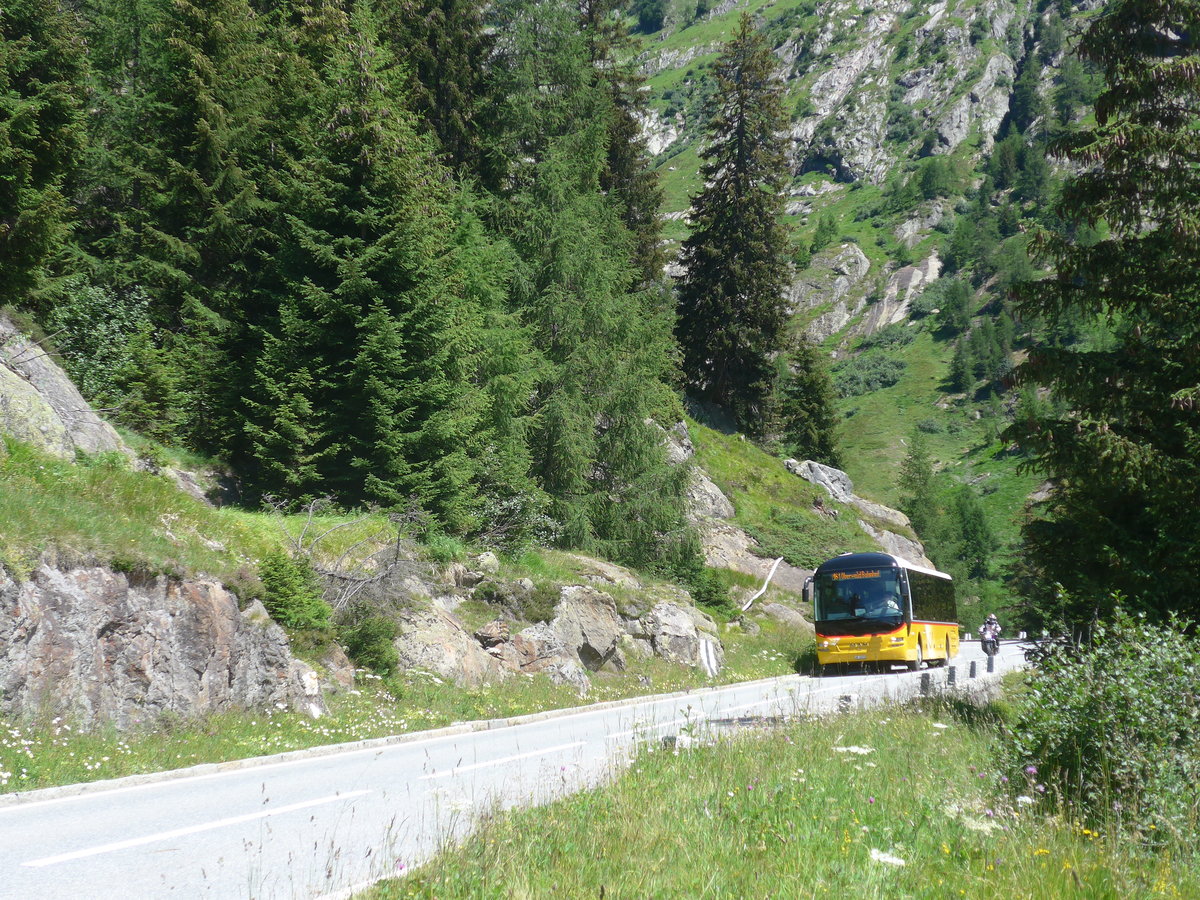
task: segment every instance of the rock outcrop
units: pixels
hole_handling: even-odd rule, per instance
[[[809,460],[803,461],[788,459],[784,464],[790,472],[825,489],[833,501],[850,507],[859,513],[858,524],[884,551],[901,557],[919,565],[934,568],[933,563],[925,556],[923,545],[904,532],[911,534],[911,523],[903,513],[857,496],[853,492],[853,483],[844,471]]]
[[[0,711],[14,715],[65,715],[85,727],[105,723],[122,729],[150,723],[166,714],[189,717],[241,707],[294,706],[319,716],[324,710],[317,676],[310,667],[292,658],[285,633],[259,607],[240,612],[236,597],[216,582],[204,580],[137,579],[102,568],[86,566],[61,569],[44,563],[25,582],[16,582],[0,569]]]
[[[512,674],[474,638],[455,615],[435,605],[417,607],[404,610],[399,616],[399,632],[394,641],[401,669],[425,671],[462,686],[470,686],[501,681]]]
[[[922,293],[927,286],[938,278],[941,268],[941,262],[936,251],[917,265],[902,267],[891,274],[885,284],[881,297],[869,307],[860,327],[854,330],[865,335],[874,334],[890,325],[902,322],[908,319],[911,301]]]
[[[871,262],[857,244],[848,242],[815,256],[808,268],[797,274],[784,293],[784,301],[789,314],[807,321],[805,332],[811,340],[818,343],[841,330],[865,307],[868,290],[867,276],[871,267]]]
[[[99,417],[44,348],[35,343],[17,329],[7,317],[0,315],[0,432],[56,456],[73,460],[77,451],[92,453],[115,451],[133,456],[116,431]]]

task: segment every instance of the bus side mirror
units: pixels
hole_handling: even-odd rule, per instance
[[[805,602],[811,603],[813,599],[813,576],[807,576],[802,589],[802,597]]]

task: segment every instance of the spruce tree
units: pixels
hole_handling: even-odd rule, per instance
[[[1036,590],[1060,581],[1073,599],[1055,613],[1065,623],[1084,623],[1110,603],[1111,591],[1122,591],[1133,604],[1162,614],[1175,609],[1193,617],[1198,609],[1191,576],[1200,563],[1200,423],[1197,419],[1200,363],[1200,216],[1200,136],[1194,126],[1200,115],[1200,1],[1112,0],[1097,15],[1077,46],[1080,57],[1097,65],[1106,85],[1096,101],[1095,125],[1057,140],[1050,149],[1079,169],[1063,191],[1057,212],[1077,233],[1107,223],[1108,238],[1075,242],[1067,235],[1040,233],[1035,242],[1054,266],[1053,276],[1023,289],[1017,309],[1027,320],[1039,315],[1051,324],[1083,315],[1104,317],[1115,335],[1110,343],[1096,347],[1035,345],[1019,371],[1022,383],[1047,385],[1070,412],[1051,411],[1017,422],[1010,432],[1032,456],[1032,466],[1054,478],[1055,492],[1024,532]]]
[[[256,277],[264,204],[253,171],[264,147],[260,144],[267,107],[266,79],[272,62],[262,45],[258,18],[245,0],[197,0],[190,2],[96,0],[88,12],[95,70],[86,192],[79,199],[81,214],[80,242],[100,283],[120,291],[144,290],[159,324],[174,333],[166,344],[184,387],[185,438],[210,449],[233,428],[229,416],[245,381],[240,362],[244,299]]]
[[[500,34],[493,75],[504,99],[501,128],[491,135],[493,151],[509,161],[494,219],[516,252],[510,299],[539,352],[527,364],[535,375],[529,435],[534,475],[550,500],[547,510],[562,545],[588,549],[636,564],[668,568],[694,564],[696,547],[682,511],[687,469],[667,466],[663,433],[652,420],[681,413],[668,385],[674,376],[667,312],[651,293],[635,289],[640,280],[635,238],[628,227],[624,199],[604,186],[609,175],[616,99],[595,70],[597,35],[579,27],[579,10],[573,3],[509,0],[496,6]]]
[[[662,281],[666,258],[661,239],[663,191],[650,161],[641,121],[651,114],[644,79],[636,66],[637,47],[625,24],[623,5],[615,0],[584,0],[579,4],[580,24],[588,44],[588,55],[594,77],[611,102],[608,106],[607,165],[601,176],[601,188],[616,197],[624,224],[634,238],[634,262],[641,286],[648,286]]]
[[[964,566],[969,577],[975,579],[988,578],[992,555],[998,546],[998,542],[989,524],[981,502],[973,489],[968,485],[962,485],[954,494],[953,508],[956,530],[959,536],[956,558]]]
[[[437,137],[446,163],[462,174],[490,180],[491,166],[481,153],[481,131],[492,124],[487,66],[496,38],[486,19],[486,4],[478,0],[419,0],[415,3],[384,0],[377,4],[380,41],[395,57],[407,75],[404,87],[409,107],[421,123]]]
[[[900,507],[909,518],[916,533],[928,540],[939,515],[939,493],[932,460],[926,438],[918,429],[913,429],[908,440],[908,449],[899,471],[898,486],[901,492]]]
[[[789,455],[803,459],[811,459],[837,468],[842,464],[836,437],[837,412],[832,381],[816,347],[805,337],[796,337],[786,352],[778,357],[785,370],[779,376],[776,397],[778,424],[784,451]]]
[[[480,415],[469,398],[468,377],[479,319],[450,278],[454,189],[431,140],[421,135],[403,103],[401,74],[377,39],[370,4],[358,3],[342,25],[326,59],[314,100],[319,118],[280,185],[279,248],[271,262],[267,283],[279,300],[277,317],[261,329],[262,349],[246,401],[245,431],[257,489],[302,499],[317,490],[333,493],[342,503],[376,503],[393,509],[414,500],[439,517],[442,527],[457,531],[473,527],[475,464],[467,452]]]
[[[684,373],[692,391],[731,410],[741,428],[754,436],[763,432],[763,410],[773,388],[772,357],[780,348],[784,316],[782,293],[787,278],[786,233],[782,221],[782,191],[787,175],[784,135],[786,121],[781,100],[782,88],[775,76],[777,63],[767,42],[744,13],[735,34],[714,65],[715,90],[707,124],[707,144],[701,152],[704,187],[692,200],[692,232],[683,245],[681,259],[686,271],[678,284],[678,322],[675,330],[682,350]]]
[[[65,181],[83,144],[80,101],[84,85],[84,50],[74,19],[52,0],[15,0],[0,8],[0,262],[0,304],[28,305],[48,260],[63,251],[69,223],[69,205],[63,193]]]

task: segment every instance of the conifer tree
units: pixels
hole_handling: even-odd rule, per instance
[[[598,84],[611,100],[608,109],[607,165],[601,177],[601,188],[613,194],[619,203],[622,219],[635,241],[633,254],[640,285],[647,286],[661,281],[666,258],[661,239],[663,191],[651,166],[641,120],[650,113],[644,79],[636,67],[637,49],[626,27],[624,5],[614,0],[584,0],[579,4],[581,28],[587,41],[591,69]]]
[[[377,3],[380,39],[407,73],[405,92],[411,112],[437,136],[445,161],[458,172],[489,180],[491,164],[481,156],[481,130],[492,125],[487,64],[496,39],[486,20],[487,5],[479,0],[420,0],[414,3],[385,0]]]
[[[0,265],[0,304],[28,304],[41,278],[45,261],[63,251],[70,210],[63,191],[65,177],[72,171],[83,141],[80,106],[84,74],[84,49],[71,16],[52,0],[13,0],[0,9]]]
[[[81,198],[81,243],[102,284],[121,291],[143,289],[160,324],[174,331],[170,354],[185,387],[186,436],[203,447],[232,429],[229,414],[243,385],[243,370],[237,363],[244,297],[254,280],[263,204],[254,173],[267,100],[265,80],[271,61],[261,45],[258,19],[245,0],[202,0],[174,3],[163,0],[94,0],[89,38],[95,57],[94,101],[87,182],[89,189]]]
[[[681,259],[687,271],[679,282],[677,335],[682,351],[685,377],[694,392],[731,410],[742,429],[756,435],[763,431],[762,413],[773,386],[772,357],[780,348],[784,316],[782,293],[787,276],[786,240],[782,217],[782,189],[788,172],[783,140],[786,122],[781,101],[781,87],[775,78],[776,61],[764,37],[754,27],[748,14],[742,16],[737,31],[715,64],[714,108],[709,111],[706,147],[701,151],[704,188],[692,199],[692,232],[683,245]]]
[[[394,508],[415,499],[451,530],[469,529],[473,525],[475,465],[467,452],[480,415],[468,399],[467,382],[478,319],[450,279],[454,192],[448,173],[436,163],[433,141],[421,136],[402,101],[400,74],[377,38],[370,4],[358,3],[330,48],[316,100],[321,123],[311,130],[280,189],[280,246],[270,273],[271,289],[281,297],[275,322],[262,329],[263,349],[247,401],[246,430],[257,489],[305,498],[320,488],[346,503],[371,502]]]
[[[659,568],[694,563],[695,545],[682,513],[687,468],[667,466],[663,432],[649,419],[680,413],[667,383],[674,378],[667,314],[649,293],[635,290],[639,277],[635,240],[626,223],[623,199],[606,190],[616,99],[594,72],[595,35],[579,28],[579,8],[566,2],[540,3],[512,0],[496,6],[501,27],[494,75],[504,97],[503,128],[492,135],[493,147],[510,161],[495,218],[516,252],[510,301],[527,326],[538,349],[530,446],[533,450],[533,472],[546,493],[560,543]]]
[[[804,337],[796,337],[787,352],[778,357],[785,369],[779,377],[775,401],[778,407],[778,425],[785,453],[802,459],[810,459],[835,467],[842,465],[836,437],[837,415],[832,381],[815,346]]]
[[[901,492],[901,508],[908,516],[915,531],[927,540],[939,515],[938,491],[932,459],[925,436],[917,429],[913,429],[908,440],[908,450],[901,464],[898,481]]]
[[[957,557],[959,562],[966,567],[969,577],[976,579],[988,578],[991,558],[998,545],[979,498],[969,485],[962,485],[954,494],[953,511],[958,539]]]
[[[1072,241],[1069,236],[1041,233],[1036,242],[1054,265],[1054,276],[1024,288],[1017,311],[1026,317],[1043,316],[1050,324],[1082,314],[1107,318],[1115,339],[1100,347],[1036,346],[1020,369],[1022,383],[1047,385],[1070,412],[1053,411],[1017,422],[1011,432],[1057,485],[1053,496],[1024,532],[1037,586],[1061,582],[1075,599],[1055,614],[1067,623],[1086,623],[1117,589],[1145,609],[1161,613],[1174,609],[1194,616],[1198,609],[1192,574],[1200,563],[1200,422],[1197,418],[1200,363],[1200,216],[1200,136],[1194,126],[1200,115],[1200,1],[1112,0],[1098,13],[1078,45],[1079,56],[1100,68],[1105,85],[1096,102],[1096,125],[1057,140],[1050,149],[1079,168],[1064,189],[1057,213],[1069,223],[1093,228],[1103,222],[1112,230],[1104,240]]]

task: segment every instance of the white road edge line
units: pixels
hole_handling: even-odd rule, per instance
[[[27,867],[42,867],[167,840],[238,824],[361,796],[372,793],[372,790],[358,790],[334,795],[225,819],[107,844],[25,862],[20,865]]]
[[[416,780],[427,780],[453,776],[460,773],[528,758],[546,755],[583,746],[584,740],[535,751],[458,767],[440,772],[431,773],[421,776]]]

